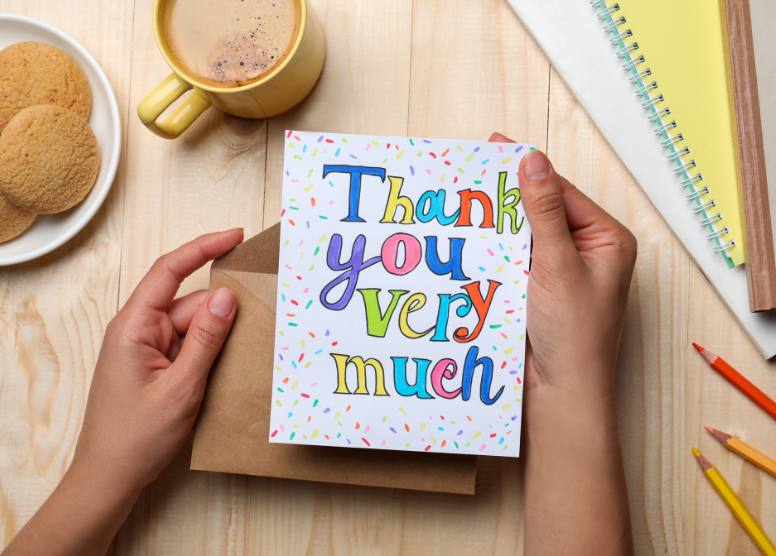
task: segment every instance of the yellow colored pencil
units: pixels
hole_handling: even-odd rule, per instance
[[[722,443],[724,447],[744,458],[765,471],[776,477],[776,461],[765,455],[741,440],[728,434],[705,425],[703,426],[718,440]]]
[[[750,536],[762,553],[766,556],[776,556],[776,548],[744,505],[716,468],[693,447],[692,449],[704,474],[734,515]]]

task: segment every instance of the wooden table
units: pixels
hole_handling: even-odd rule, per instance
[[[618,407],[637,552],[641,554],[754,555],[758,551],[700,473],[689,446],[698,446],[719,468],[755,516],[776,538],[776,480],[724,449],[701,428],[704,423],[741,436],[760,448],[776,453],[776,423],[711,371],[689,344],[693,339],[722,355],[772,395],[776,397],[776,368],[763,360],[503,0],[315,0],[311,2],[326,31],[327,55],[322,77],[308,100],[290,112],[267,121],[240,120],[211,109],[178,141],[159,140],[142,126],[134,113],[139,102],[169,71],[155,45],[151,19],[153,0],[0,0],[0,10],[27,14],[56,25],[79,40],[103,66],[118,97],[124,128],[123,158],[111,193],[93,221],[68,244],[35,262],[0,269],[0,526],[6,545],[57,485],[73,455],[93,368],[107,324],[157,257],[200,234],[242,225],[250,236],[279,221],[283,132],[287,128],[350,133],[485,140],[493,130],[545,149],[559,170],[636,234],[640,247],[618,367]],[[523,472],[521,460],[480,458],[477,494],[472,497],[310,483],[188,471],[190,444],[142,495],[111,549],[111,554],[311,554],[439,554],[522,554]],[[183,293],[207,286],[207,269],[184,282]]]

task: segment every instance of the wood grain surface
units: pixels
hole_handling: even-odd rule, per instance
[[[135,106],[169,71],[156,49],[151,20],[153,0],[0,0],[0,10],[32,15],[60,27],[85,45],[107,72],[119,100],[125,132],[124,154],[115,185],[103,208],[82,233],[54,253],[31,263],[0,269],[0,532],[6,545],[57,485],[72,457],[91,376],[106,325],[157,257],[201,233],[242,225],[250,236],[279,220],[284,129],[485,140],[494,130],[547,150],[557,169],[636,233],[640,253],[630,294],[617,377],[618,408],[637,554],[747,555],[758,551],[700,473],[689,447],[695,445],[713,462],[757,518],[776,538],[776,480],[723,448],[701,428],[707,423],[762,447],[776,446],[776,424],[711,370],[689,344],[694,340],[719,354],[776,398],[776,368],[760,356],[581,108],[503,0],[310,0],[326,31],[327,56],[323,74],[312,94],[294,110],[266,121],[241,120],[211,109],[179,140],[165,141],[151,134],[137,121]],[[523,554],[523,460],[481,458],[475,497],[277,480],[188,470],[190,444],[143,494],[110,549],[110,555],[244,554],[371,555]],[[184,282],[183,293],[207,286],[205,269]]]

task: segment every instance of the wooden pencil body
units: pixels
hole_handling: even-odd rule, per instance
[[[724,445],[730,450],[767,472],[776,477],[776,461],[755,449],[736,437],[732,437]]]
[[[719,373],[773,418],[776,419],[776,403],[752,383],[721,358],[717,357],[710,366]]]
[[[749,290],[750,311],[755,312],[776,309],[776,260],[770,210],[762,129],[749,0],[726,0],[726,15],[731,59],[743,189],[743,203],[746,225],[745,265]]]
[[[762,529],[741,501],[716,468],[713,467],[704,473],[704,474],[721,497],[739,522],[750,536],[761,551],[766,556],[776,556],[776,548]]]

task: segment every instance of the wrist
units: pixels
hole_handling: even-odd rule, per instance
[[[105,474],[97,473],[82,459],[77,457],[53,493],[17,535],[7,549],[9,554],[59,554],[63,555],[96,556],[105,554],[114,536],[134,505],[139,492],[124,488],[107,479]]]
[[[616,400],[612,368],[574,369],[574,379],[545,383],[525,393],[525,485],[526,507],[533,511],[526,512],[526,546],[545,546],[555,541],[535,532],[555,528],[565,533],[558,539],[573,539],[579,553],[633,554],[631,530],[626,487],[617,422]],[[567,547],[567,541],[542,552],[560,552]],[[606,539],[607,551],[601,548],[601,538]]]
[[[594,434],[598,435],[617,430],[616,395],[613,374],[609,371],[588,368],[583,371],[585,375],[568,379],[545,383],[527,389],[525,399],[525,427],[531,435],[545,440],[558,439],[558,434],[571,437],[580,433],[583,428],[587,435]]]
[[[85,457],[78,457],[77,453],[75,458],[65,474],[61,483],[64,487],[91,501],[97,501],[101,511],[121,510],[127,506],[131,507],[139,496],[141,489],[133,487],[129,481],[122,480],[115,471],[100,463]]]
[[[615,368],[616,362],[600,362],[584,365],[574,362],[563,364],[552,363],[539,366],[535,364],[537,380],[532,380],[526,386],[526,398],[531,399],[535,398],[549,402],[556,400],[561,400],[590,405],[614,402],[615,394]]]

